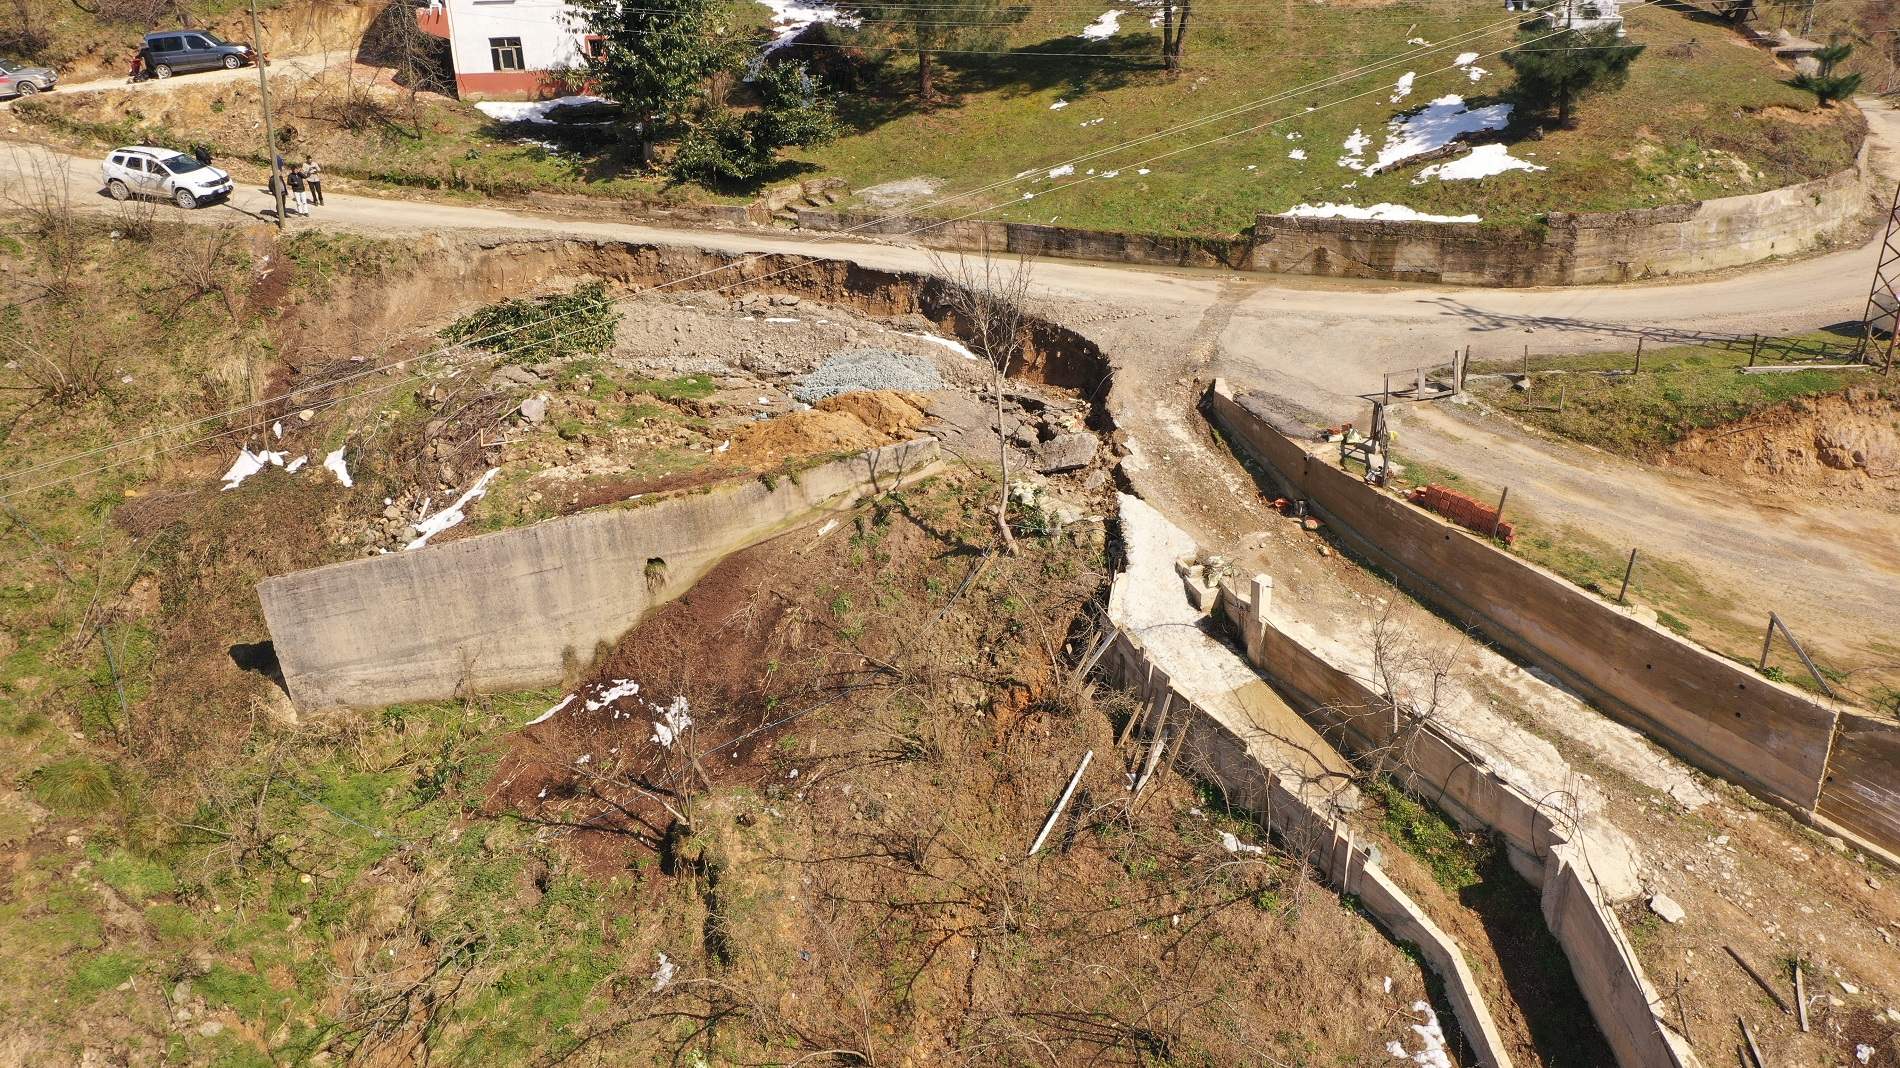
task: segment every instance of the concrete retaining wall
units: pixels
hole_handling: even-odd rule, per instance
[[[1601,832],[1572,826],[1568,814],[1542,805],[1494,773],[1484,758],[1430,725],[1393,715],[1371,681],[1327,660],[1283,629],[1263,607],[1265,579],[1256,579],[1249,594],[1224,584],[1219,606],[1232,627],[1244,637],[1248,658],[1321,726],[1329,727],[1361,752],[1397,745],[1411,792],[1432,798],[1467,828],[1490,828],[1511,848],[1514,866],[1542,890],[1541,905],[1547,926],[1563,948],[1581,992],[1619,1064],[1630,1067],[1698,1064],[1687,1044],[1664,1020],[1662,1004],[1610,906],[1609,882],[1630,882],[1621,859],[1604,846],[1594,866],[1589,863],[1591,843],[1606,841]]]
[[[1416,946],[1429,968],[1444,982],[1446,995],[1461,1030],[1484,1068],[1509,1068],[1513,1063],[1486,1005],[1480,987],[1455,940],[1445,933],[1380,869],[1368,849],[1355,844],[1349,829],[1331,814],[1323,796],[1295,773],[1273,772],[1261,742],[1243,737],[1220,717],[1196,705],[1172,689],[1166,672],[1155,668],[1141,644],[1124,630],[1117,633],[1103,663],[1104,677],[1138,694],[1146,704],[1165,699],[1174,703],[1169,722],[1187,721],[1189,727],[1181,748],[1180,761],[1217,784],[1231,804],[1257,814],[1266,830],[1290,850],[1305,856],[1340,892],[1355,895],[1366,912],[1395,939]]]
[[[1655,208],[1599,213],[1550,212],[1542,224],[1513,229],[1464,224],[1257,216],[1251,235],[1202,238],[1115,233],[1037,224],[968,219],[952,221],[817,209],[797,211],[797,225],[804,230],[899,237],[926,247],[957,251],[989,249],[1034,255],[1160,266],[1187,266],[1326,276],[1508,287],[1599,283],[1714,270],[1825,247],[1837,238],[1859,239],[1857,228],[1868,211],[1868,145],[1863,143],[1855,165],[1828,177],[1765,192]]]
[[[927,470],[939,456],[935,440],[921,440],[874,450],[790,475],[730,482],[630,506],[609,508],[405,552],[341,563],[266,579],[257,588],[292,701],[304,712],[451,698],[458,694],[554,684],[593,660],[598,649],[615,641],[651,608],[681,594],[723,557],[827,510],[839,510]]]
[[[1567,686],[1682,757],[1806,818],[1816,818],[1816,802],[1829,798],[1820,815],[1838,831],[1889,857],[1900,850],[1900,806],[1894,766],[1861,752],[1900,741],[1822,700],[1771,680],[1645,622],[1510,554],[1323,461],[1218,381],[1208,397],[1209,415],[1238,443],[1357,549],[1391,571],[1407,588],[1518,655],[1551,671]],[[1844,746],[1828,778],[1837,721],[1861,727],[1856,743]]]
[[[1852,237],[1868,209],[1868,146],[1864,142],[1855,165],[1828,177],[1765,192],[1655,208],[1603,213],[1550,213],[1541,228],[1513,231],[1470,224],[1290,218],[1263,214],[1255,219],[1253,269],[1284,273],[1493,286],[1568,285],[1620,281],[1720,269],[1825,247],[1837,237]]]

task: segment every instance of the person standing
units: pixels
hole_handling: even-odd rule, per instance
[[[310,203],[307,180],[301,165],[292,166],[288,181],[294,204],[294,209],[301,215],[308,217],[310,213]]]
[[[322,206],[324,202],[322,187],[322,170],[320,164],[307,154],[303,167],[304,174],[308,185],[312,202],[317,206]]]
[[[135,51],[130,63],[129,82],[135,84],[142,79],[146,55],[146,51],[142,48]]]
[[[197,143],[193,145],[192,156],[196,162],[203,166],[210,166],[212,162],[212,155],[208,147],[202,143]]]
[[[287,204],[289,199],[288,192],[289,188],[280,170],[273,169],[267,183],[267,191],[271,196],[279,212],[284,215],[288,214]]]

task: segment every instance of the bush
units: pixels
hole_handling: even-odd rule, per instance
[[[489,306],[457,321],[441,332],[445,340],[477,346],[510,360],[548,359],[601,354],[611,346],[620,316],[601,281],[585,283],[569,293],[530,299],[511,299]]]
[[[820,144],[835,138],[840,130],[833,99],[820,88],[803,63],[780,63],[767,66],[753,84],[761,99],[760,109],[742,113],[722,109],[706,115],[683,137],[668,171],[675,180],[713,185],[751,182],[770,169],[780,148]]]

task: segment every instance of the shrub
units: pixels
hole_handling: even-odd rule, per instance
[[[548,359],[601,354],[611,346],[620,316],[601,281],[581,285],[569,293],[529,299],[511,299],[494,304],[454,322],[441,333],[446,340],[478,346],[510,360]]]

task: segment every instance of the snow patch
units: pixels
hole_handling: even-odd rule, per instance
[[[285,461],[285,453],[266,450],[253,453],[244,445],[230,467],[222,477],[224,491],[233,490],[250,477],[269,465],[283,466]]]
[[[486,115],[500,122],[525,122],[551,125],[555,121],[548,115],[554,107],[562,105],[573,105],[605,102],[605,98],[589,95],[573,95],[550,100],[526,102],[502,101],[480,101],[475,103],[475,107]]]
[[[484,495],[489,484],[500,472],[498,468],[491,468],[486,472],[452,504],[417,523],[419,536],[403,547],[405,551],[425,547],[432,537],[458,525],[466,518],[465,508]]]
[[[546,721],[570,704],[576,699],[576,695],[571,694],[566,696],[559,702],[534,719],[527,722],[524,726],[532,726]]]
[[[1105,40],[1118,32],[1120,17],[1125,13],[1118,9],[1112,9],[1105,12],[1079,34],[1082,38],[1090,40]]]
[[[1288,158],[1294,160],[1299,160],[1304,161],[1307,157],[1305,151],[1301,149],[1293,149],[1288,154]]]
[[[671,748],[676,740],[692,725],[687,698],[677,695],[665,709],[655,705],[648,705],[660,718],[654,722],[652,740],[665,747]]]
[[[1328,203],[1315,205],[1301,204],[1279,214],[1284,217],[1307,218],[1336,218],[1384,221],[1414,221],[1460,223],[1475,223],[1482,220],[1478,215],[1447,216],[1422,213],[1406,206],[1389,203],[1381,203],[1365,207]]]
[[[672,983],[677,971],[676,964],[663,952],[659,952],[658,957],[658,965],[651,975],[653,982],[652,991],[656,993],[663,990]]]
[[[1464,155],[1452,160],[1434,164],[1422,169],[1412,184],[1420,184],[1433,178],[1445,181],[1476,179],[1515,170],[1542,171],[1546,168],[1512,156],[1507,145],[1501,144],[1486,144],[1475,147]]]
[[[302,469],[308,461],[308,455],[301,455],[286,465],[285,468],[286,473],[293,474]]]
[[[966,359],[977,360],[981,358],[960,341],[926,332],[900,332],[901,335],[926,341],[937,345],[956,353]]]
[[[353,487],[353,480],[347,468],[345,460],[345,448],[341,446],[326,455],[322,465],[326,470],[330,471],[340,484],[347,488]]]
[[[1364,165],[1364,153],[1371,144],[1371,138],[1360,128],[1356,127],[1343,143],[1346,154],[1338,159],[1338,166],[1354,169],[1361,169]]]
[[[1480,54],[1476,52],[1462,52],[1453,61],[1454,66],[1461,67],[1466,67],[1470,65],[1480,58]]]
[[[801,3],[796,0],[756,0],[770,10],[774,38],[754,60],[745,77],[749,81],[756,77],[766,58],[776,51],[789,45],[800,33],[813,24],[823,22],[855,27],[859,25],[859,20],[826,3]]]
[[[780,324],[795,323],[801,321],[796,317],[766,317],[764,321],[768,323]]]
[[[1408,1056],[1413,1063],[1430,1068],[1452,1068],[1444,1034],[1435,1013],[1426,1001],[1415,1001],[1412,1006],[1413,1012],[1422,1014],[1422,1022],[1411,1026],[1420,1041],[1421,1049],[1407,1055],[1402,1047],[1394,1056]],[[1387,1048],[1390,1053],[1396,1043],[1389,1043]]]
[[[609,687],[597,693],[595,697],[585,702],[584,706],[587,711],[597,711],[627,697],[637,695],[640,689],[639,683],[626,679],[616,679]]]
[[[1398,79],[1394,86],[1394,94],[1388,99],[1393,103],[1399,102],[1407,97],[1412,93],[1414,84],[1417,76],[1416,72],[1408,71]]]
[[[1070,106],[1070,102],[1065,99],[1060,99],[1050,105],[1049,110],[1060,110]],[[1022,178],[1022,175],[1017,176]]]
[[[1396,118],[1388,125],[1387,138],[1374,162],[1362,170],[1369,175],[1412,157],[1444,147],[1465,134],[1503,128],[1509,123],[1512,105],[1504,103],[1473,109],[1467,108],[1461,96],[1450,94],[1434,100],[1413,114]]]
[[[1264,855],[1264,849],[1260,846],[1242,843],[1235,834],[1225,831],[1221,831],[1220,836],[1223,848],[1230,853],[1245,855]]]
[[[1073,174],[1076,168],[1071,164],[1064,164],[1048,171],[1047,177],[1053,179],[1068,176]]]

